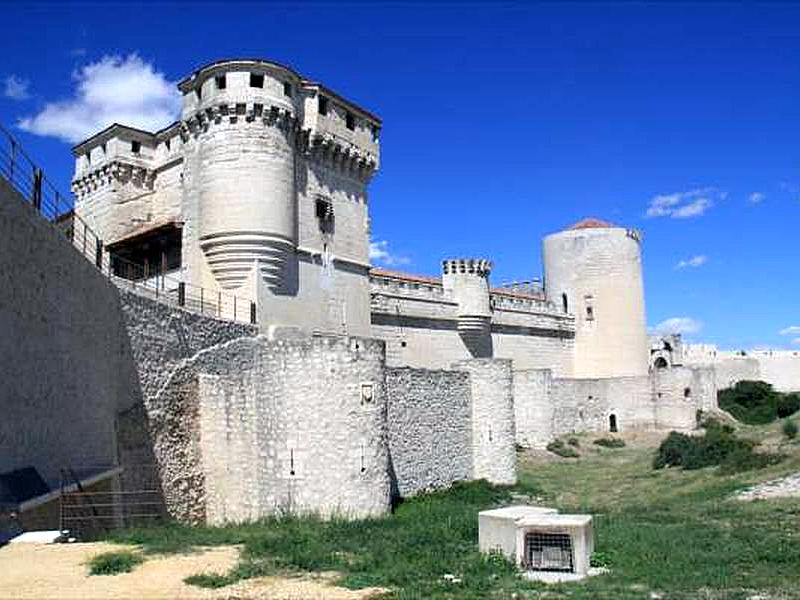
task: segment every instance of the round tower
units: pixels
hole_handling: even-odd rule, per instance
[[[546,298],[564,312],[575,315],[575,335],[573,376],[579,378],[599,378],[644,375],[648,374],[648,359],[649,349],[646,327],[639,232],[595,219],[585,219],[566,230],[544,237],[543,246]]]
[[[488,357],[492,356],[491,343],[491,309],[488,278],[493,264],[486,259],[451,259],[442,261],[443,271],[442,282],[445,293],[451,296],[457,303],[458,332],[474,357]]]
[[[264,282],[275,291],[281,288],[288,273],[293,272],[297,241],[297,200],[295,186],[295,136],[302,103],[297,100],[300,77],[288,68],[266,61],[232,60],[213,63],[201,69],[178,85],[183,95],[182,127],[194,140],[185,168],[186,190],[196,211],[197,239],[216,282],[224,289],[238,289],[248,278],[256,265]]]

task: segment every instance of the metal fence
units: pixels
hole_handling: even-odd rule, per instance
[[[85,221],[74,213],[72,197],[62,195],[24,151],[20,143],[0,124],[0,176],[9,182],[37,211],[41,216],[50,222],[70,240],[75,249],[119,286],[203,315],[246,323],[256,323],[256,305],[250,299],[223,292],[197,286],[184,282],[176,272],[166,273],[151,269],[146,265],[135,263],[109,253],[102,240]]]

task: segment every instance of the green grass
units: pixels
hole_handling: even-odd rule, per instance
[[[89,571],[90,575],[113,575],[131,572],[135,566],[143,562],[144,558],[140,554],[129,551],[111,551],[94,556],[89,562]]]
[[[196,546],[243,544],[240,564],[226,575],[197,574],[186,581],[206,587],[221,587],[245,578],[267,574],[312,571],[338,571],[342,577],[338,584],[353,588],[377,586],[388,588],[393,598],[540,598],[649,598],[652,592],[664,593],[666,598],[746,598],[758,592],[772,598],[800,598],[800,499],[786,499],[746,503],[730,499],[733,492],[758,482],[800,470],[800,449],[792,444],[785,462],[736,475],[719,475],[716,469],[651,469],[654,449],[629,447],[608,451],[599,449],[573,461],[546,461],[520,456],[521,483],[516,490],[475,482],[406,501],[388,518],[354,521],[283,517],[252,524],[219,528],[166,527],[115,532],[115,540],[140,544],[149,552],[184,551]],[[509,562],[477,553],[477,511],[510,502],[512,490],[537,495],[563,512],[591,513],[595,516],[596,563],[610,566],[612,573],[576,583],[548,587],[520,579]],[[779,423],[760,431],[765,438],[781,439]],[[451,584],[442,578],[449,572],[462,580]]]

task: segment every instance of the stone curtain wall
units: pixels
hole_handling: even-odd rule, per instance
[[[121,288],[119,292],[120,302],[138,372],[142,394],[145,398],[155,395],[173,371],[185,360],[195,355],[199,351],[237,338],[257,335],[258,330],[256,326],[222,320],[190,312],[174,306],[162,303]]]
[[[387,413],[390,460],[390,469],[393,473],[393,493],[402,497],[412,496],[418,493],[446,487],[457,481],[472,479],[472,457],[471,388],[469,375],[463,372],[402,368],[389,368],[386,372],[388,407]]]
[[[469,373],[472,398],[472,425],[473,479],[485,479],[494,484],[513,484],[517,481],[512,370],[512,361],[503,359],[472,359],[453,363],[453,369]]]
[[[168,507],[172,515],[184,520],[214,523],[250,520],[284,511],[313,512],[359,517],[384,514],[389,508],[388,452],[385,425],[386,397],[383,378],[383,343],[370,339],[321,337],[304,340],[270,341],[263,336],[233,340],[203,351],[179,367],[157,395],[147,401],[156,458],[160,464]]]
[[[516,427],[515,436],[517,445],[529,448],[544,448],[553,436],[553,406],[550,396],[551,371],[547,369],[537,370],[514,370],[513,376],[514,410]]]
[[[748,357],[733,357],[721,359],[713,364],[716,375],[716,384],[719,389],[723,389],[731,387],[738,381],[745,380],[761,380],[761,375],[759,361],[754,358]]]
[[[675,367],[668,369],[655,370],[652,375],[653,385],[653,400],[656,410],[656,421],[659,429],[691,430],[697,426],[697,410],[707,412],[717,410],[715,373],[712,367],[698,368]]]
[[[117,409],[131,404],[136,396],[136,376],[119,307],[117,291],[71,244],[55,227],[47,222],[0,177],[0,379],[2,383],[0,398],[0,472],[28,466],[35,466],[45,479],[57,484],[61,467],[101,467],[113,464],[115,457],[114,417]]]

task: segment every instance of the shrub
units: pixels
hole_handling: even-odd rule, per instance
[[[800,394],[796,393],[783,395],[778,401],[776,409],[777,417],[782,418],[788,417],[794,414],[800,410]]]
[[[578,452],[572,447],[565,444],[563,440],[557,439],[548,444],[546,448],[549,451],[559,456],[567,458],[576,458],[580,456]]]
[[[590,567],[596,567],[609,568],[611,564],[610,558],[607,553],[600,551],[596,551],[591,554],[590,560]]]
[[[797,436],[798,432],[798,426],[793,420],[787,419],[783,422],[782,431],[787,439],[793,439]]]
[[[580,445],[579,440],[578,438],[574,436],[569,436],[571,437],[567,438],[567,443],[571,446],[575,447],[579,447]]]
[[[602,438],[594,440],[594,444],[602,447],[611,448],[621,448],[627,446],[623,439],[616,438]]]
[[[654,458],[653,467],[659,469],[668,466],[679,466],[689,470],[698,469],[710,466],[720,465],[720,473],[724,474],[760,468],[779,462],[783,457],[779,455],[754,453],[756,442],[736,437],[733,428],[713,420],[709,420],[704,423],[705,430],[704,435],[693,437],[672,431],[659,447]]]
[[[720,390],[718,394],[718,402],[720,407],[728,412],[739,421],[755,425],[773,422],[776,418],[778,401],[781,395],[774,391],[770,384],[760,381],[739,381],[731,388]]]
[[[144,558],[139,554],[129,551],[115,551],[100,554],[94,557],[89,561],[90,575],[112,575],[131,572],[134,567],[144,561]]]

